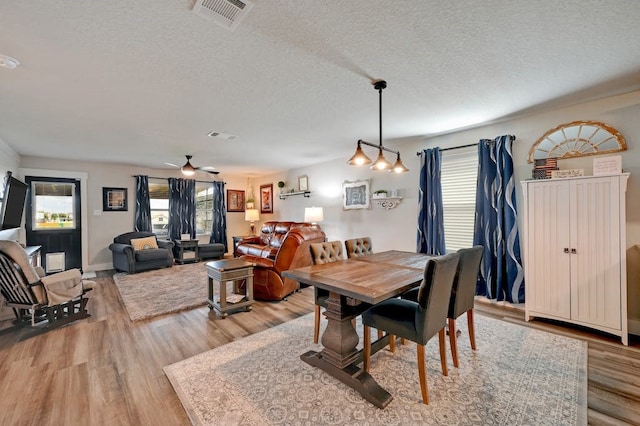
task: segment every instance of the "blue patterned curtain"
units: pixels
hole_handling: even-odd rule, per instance
[[[134,230],[140,232],[152,232],[152,225],[150,209],[150,200],[149,191],[148,176],[140,175],[135,176],[136,182],[136,198],[135,217]]]
[[[484,139],[479,141],[478,150],[479,165],[478,172],[474,237],[474,245],[483,245],[484,253],[476,294],[485,296],[491,299],[504,300],[514,303],[524,303],[525,291],[518,230],[515,185],[513,170],[512,145],[516,136],[506,135],[492,140]]]
[[[196,216],[195,199],[195,179],[169,178],[169,214],[168,235],[170,240],[181,239],[181,234],[189,234],[191,239],[195,239],[195,220]]]
[[[226,228],[226,207],[224,195],[224,182],[220,181],[213,181],[213,195],[212,218],[212,229],[209,243],[220,243],[224,244],[226,253],[228,246]]]
[[[419,187],[419,211],[417,231],[417,252],[435,255],[442,255],[446,253],[444,233],[443,211],[441,181],[441,154],[439,148],[424,150],[421,156],[421,167]]]

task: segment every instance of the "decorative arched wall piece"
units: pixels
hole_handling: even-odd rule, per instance
[[[610,153],[627,150],[627,146],[623,137],[616,129],[603,123],[595,121],[576,121],[560,125],[548,131],[536,141],[529,151],[528,162],[532,163],[535,159],[554,158],[569,158]]]

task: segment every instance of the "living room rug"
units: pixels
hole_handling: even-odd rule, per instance
[[[127,312],[132,321],[137,321],[164,314],[171,313],[206,305],[208,297],[208,282],[205,263],[199,262],[182,265],[175,265],[170,268],[166,268],[142,272],[136,274],[118,273],[114,274],[113,278],[120,294]],[[214,288],[214,294],[218,294],[218,284]],[[232,283],[227,283],[228,288],[231,289]]]
[[[312,344],[313,326],[313,313],[165,367],[164,370],[194,425],[273,425],[277,424],[310,425],[326,424],[337,425],[581,425],[587,424],[587,346],[585,342],[482,316],[475,315],[477,351],[471,351],[465,321],[457,321],[462,334],[458,340],[460,368],[453,368],[447,342],[449,376],[443,376],[440,369],[437,338],[430,340],[426,349],[430,405],[422,404],[418,375],[415,344],[397,345],[395,354],[383,349],[372,356],[371,376],[395,398],[385,409],[379,409],[362,398],[358,393],[322,371],[301,361],[299,356],[309,350],[318,350],[321,346]],[[362,327],[358,320],[357,327],[362,336]]]

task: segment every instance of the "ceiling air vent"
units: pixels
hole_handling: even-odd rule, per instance
[[[192,0],[192,12],[211,21],[229,30],[233,31],[244,18],[254,4],[248,1],[234,0]]]
[[[238,138],[238,136],[226,133],[225,133],[213,131],[209,133],[208,132],[208,136],[214,138],[219,138],[227,140],[233,140]]]

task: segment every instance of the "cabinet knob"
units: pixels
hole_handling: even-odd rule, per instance
[[[569,249],[568,248],[564,248],[563,252],[564,250],[564,253],[569,253]]]
[[[572,248],[571,251],[572,254],[576,254],[577,252],[575,248]]]

